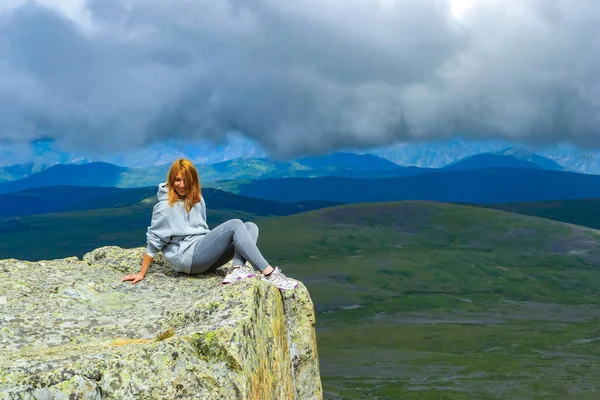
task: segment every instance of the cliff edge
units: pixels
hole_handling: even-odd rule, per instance
[[[280,292],[273,286],[254,277],[229,285],[220,285],[227,266],[206,275],[188,276],[173,272],[160,255],[155,258],[145,279],[135,285],[119,281],[122,275],[138,271],[144,250],[104,247],[86,254],[83,261],[73,258],[36,262],[0,259],[0,399],[211,399],[322,399],[315,331],[314,307],[307,290],[301,282],[296,290]]]

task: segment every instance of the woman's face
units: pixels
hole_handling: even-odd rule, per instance
[[[181,197],[185,197],[187,193],[187,189],[185,180],[182,175],[181,173],[178,173],[175,178],[174,183],[174,189],[177,194]]]

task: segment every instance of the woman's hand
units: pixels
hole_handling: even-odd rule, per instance
[[[121,279],[122,282],[127,281],[132,281],[132,284],[134,284],[142,280],[143,280],[145,275],[141,273],[137,273],[135,274],[130,274],[123,277]]]
[[[143,259],[141,268],[139,272],[134,274],[130,274],[125,276],[121,278],[121,282],[128,281],[132,281],[132,284],[134,284],[142,280],[143,280],[153,258],[146,253],[145,252]]]
[[[146,272],[147,272],[151,262],[152,262],[153,257],[148,255],[149,254],[145,253],[143,259],[141,268],[139,272],[134,274],[130,274],[125,276],[121,278],[121,282],[128,281],[132,281],[132,285],[144,279]]]

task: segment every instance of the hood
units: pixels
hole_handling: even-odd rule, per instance
[[[158,201],[167,201],[169,196],[168,190],[167,183],[162,183],[158,185],[158,190],[157,195]]]

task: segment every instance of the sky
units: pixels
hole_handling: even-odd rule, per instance
[[[325,153],[347,148],[368,148],[396,143],[441,140],[459,135],[474,140],[499,139],[544,145],[567,141],[583,148],[600,148],[600,1],[591,0],[243,0],[0,0],[0,153],[26,151],[31,143],[47,140],[66,151],[101,154],[121,153],[158,145],[166,140],[223,142],[232,132],[257,142],[272,156],[289,157]]]

